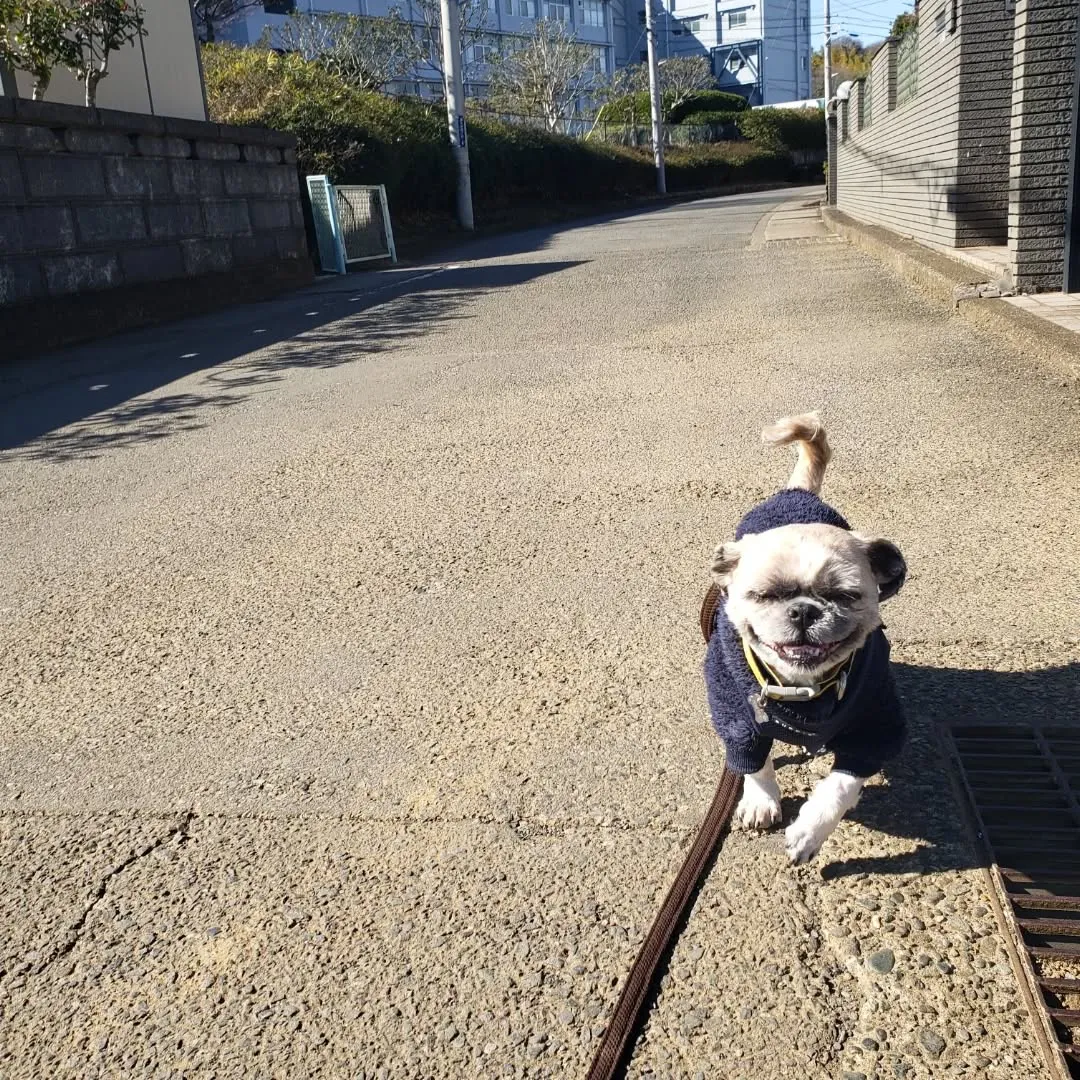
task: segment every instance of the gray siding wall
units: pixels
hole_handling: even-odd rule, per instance
[[[1012,138],[1010,146],[1008,240],[1016,284],[1054,290],[1062,288],[1065,207],[1069,151],[1072,137],[1071,112],[1077,41],[1077,0],[1017,0],[1012,102]]]
[[[294,272],[297,280],[312,276],[299,195],[294,139],[276,132],[6,98],[0,99],[0,309],[100,292],[213,275]]]
[[[1007,241],[1009,146],[1013,19],[1002,0],[928,0],[920,6],[916,97],[900,103],[896,99],[897,42],[887,41],[872,65],[870,103],[859,104],[866,91],[860,83],[843,111],[839,151],[839,208],[858,218],[890,228],[923,242],[949,246],[998,245]]]
[[[923,242],[952,246],[958,239],[957,215],[953,209],[959,164],[961,34],[935,28],[936,17],[947,10],[951,0],[928,0],[920,5],[917,92],[912,99],[895,105],[895,70],[897,43],[889,40],[875,56],[871,71],[871,110],[864,110],[864,128],[858,131],[859,97],[864,88],[858,84],[850,100],[840,108],[837,191],[837,208],[858,219],[889,228]]]

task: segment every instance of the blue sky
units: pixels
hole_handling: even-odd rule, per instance
[[[912,10],[913,4],[904,0],[831,0],[831,16],[834,33],[842,30],[852,34],[858,34],[864,43],[876,42],[886,36],[893,20],[897,14]],[[812,29],[814,34],[814,48],[820,48],[823,31],[823,0],[811,0]]]

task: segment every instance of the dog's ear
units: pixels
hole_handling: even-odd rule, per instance
[[[887,600],[896,594],[905,582],[907,574],[907,564],[899,548],[889,540],[882,538],[871,538],[861,537],[873,573],[879,587],[879,602]]]
[[[740,547],[737,542],[725,542],[717,546],[714,552],[711,573],[714,580],[720,588],[726,588],[737,565],[741,554]]]

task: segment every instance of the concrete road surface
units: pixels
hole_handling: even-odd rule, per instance
[[[693,203],[479,243],[441,264],[348,277],[281,300],[122,337],[3,371],[0,557],[0,1076],[43,1078],[582,1077],[630,963],[713,792],[723,758],[706,716],[697,616],[711,552],[750,504],[784,483],[791,460],[759,444],[760,427],[783,413],[821,407],[836,451],[825,492],[858,527],[898,541],[913,573],[885,614],[914,733],[909,747],[808,868],[788,869],[778,835],[729,839],[691,918],[629,1072],[634,1078],[1037,1078],[1046,1074],[934,741],[934,727],[954,717],[1078,715],[1080,462],[1076,399],[1062,383],[908,290],[864,256],[837,241],[749,244],[756,227],[791,191]],[[780,773],[790,815],[821,765],[788,755]]]

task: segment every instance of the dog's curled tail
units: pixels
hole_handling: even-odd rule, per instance
[[[816,494],[820,492],[826,467],[831,458],[831,451],[827,441],[825,429],[820,418],[816,412],[784,418],[763,430],[762,437],[764,441],[775,444],[797,443],[798,459],[786,487],[804,489]]]

